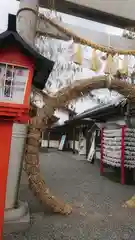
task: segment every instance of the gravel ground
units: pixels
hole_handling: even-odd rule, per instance
[[[53,193],[66,201],[70,202],[73,206],[74,211],[72,215],[65,217],[49,213],[47,209],[44,211],[35,198],[28,189],[27,182],[25,174],[23,174],[20,192],[20,200],[28,200],[31,213],[31,226],[25,233],[15,234],[8,236],[4,236],[3,240],[69,240],[115,240],[135,240],[135,210],[125,209],[121,207],[122,203],[133,195],[135,190],[133,186],[124,186],[110,181],[106,178],[100,176],[98,166],[92,165],[88,162],[84,161],[78,161],[82,158],[76,159],[71,153],[57,152],[41,153],[40,160],[41,158],[41,170],[48,185],[51,189]]]

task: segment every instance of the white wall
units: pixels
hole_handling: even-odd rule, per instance
[[[49,148],[58,148],[59,146],[59,141],[57,140],[50,140],[49,143]],[[41,146],[44,147],[48,147],[48,140],[42,140]]]
[[[75,150],[78,151],[79,151],[79,141],[75,141]],[[73,140],[69,141],[69,145],[72,150],[73,148],[73,141],[71,141]]]

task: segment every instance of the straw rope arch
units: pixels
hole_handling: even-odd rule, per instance
[[[104,75],[102,76],[94,77],[82,80],[76,81],[69,86],[61,89],[57,91],[55,95],[49,95],[45,94],[37,89],[33,88],[32,91],[33,95],[31,99],[31,120],[28,127],[28,131],[25,149],[25,170],[28,176],[29,185],[33,192],[44,206],[49,206],[53,212],[62,214],[67,215],[72,212],[72,207],[68,204],[65,203],[54,196],[52,194],[46,184],[40,172],[39,161],[39,149],[40,145],[41,133],[49,126],[49,122],[55,110],[56,109],[64,106],[71,101],[80,97],[87,95],[90,91],[94,89],[105,88],[116,91],[125,96],[129,101],[135,102],[135,86],[131,84],[121,81],[116,77],[110,77],[110,75]],[[75,41],[106,53],[114,55],[116,54],[129,55],[135,55],[135,50],[124,50],[114,49],[110,47],[105,47],[84,39],[82,38],[50,19],[41,14],[40,13],[39,18],[49,23]],[[37,108],[34,103],[34,97],[37,93],[42,96],[44,104],[43,108]],[[36,110],[36,114],[32,114]]]
[[[65,203],[54,196],[52,194],[46,184],[43,177],[41,176],[39,164],[40,164],[39,157],[39,153],[40,141],[42,132],[50,125],[49,121],[53,114],[56,109],[64,106],[71,101],[80,97],[83,95],[88,95],[89,91],[94,89],[105,88],[116,91],[125,96],[129,101],[135,102],[135,85],[130,84],[122,81],[116,77],[110,77],[110,75],[104,75],[102,76],[94,77],[82,80],[76,81],[69,86],[61,89],[57,91],[54,95],[47,95],[35,88],[32,89],[31,106],[31,110],[30,114],[31,118],[28,128],[28,130],[24,156],[25,158],[25,170],[28,176],[29,185],[33,192],[44,206],[48,206],[53,212],[62,214],[67,215],[72,212],[72,207],[68,204]],[[79,42],[81,44],[89,46],[93,48],[112,55],[118,54],[123,55],[135,55],[135,50],[124,50],[114,49],[110,47],[105,47],[101,45],[96,44],[93,42],[82,38],[50,19],[49,19],[42,14],[39,14],[39,18],[55,27],[70,38],[72,38],[75,42]],[[34,103],[34,98],[36,94],[41,95],[44,103],[44,106],[41,108],[37,108]]]
[[[110,76],[103,75],[103,76],[94,77],[82,80],[76,81],[71,85],[60,90],[55,94],[50,96],[45,94],[41,91],[34,88],[32,89],[31,106],[31,110],[36,109],[36,114],[31,115],[31,120],[29,124],[25,149],[25,170],[28,176],[29,185],[33,192],[44,206],[48,206],[53,212],[62,214],[67,215],[72,212],[72,207],[68,204],[66,204],[62,201],[53,196],[46,184],[40,172],[39,161],[39,150],[41,135],[42,131],[46,129],[49,125],[49,120],[52,116],[55,110],[56,109],[66,105],[69,102],[82,96],[82,93],[85,97],[92,89],[107,88],[118,91],[121,95],[122,94],[133,102],[135,102],[135,86],[125,82],[121,81],[114,77],[110,79]],[[43,97],[44,104],[43,108],[37,108],[34,103],[34,98],[35,94],[39,94]]]

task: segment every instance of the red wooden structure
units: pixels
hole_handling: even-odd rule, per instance
[[[6,186],[9,160],[11,139],[12,135],[12,127],[14,122],[23,123],[27,123],[29,119],[29,113],[31,85],[33,84],[37,87],[41,89],[43,88],[48,77],[53,67],[53,63],[39,54],[25,42],[19,35],[16,31],[16,17],[12,15],[9,15],[9,19],[8,30],[1,34],[0,35],[0,154],[1,158],[0,165],[0,240],[2,239],[2,230],[4,218],[4,212],[6,192]],[[40,72],[40,78],[38,79],[39,74]],[[45,67],[42,69],[43,65]]]

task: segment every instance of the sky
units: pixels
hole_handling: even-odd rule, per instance
[[[76,19],[76,17],[67,15],[66,14],[62,14],[62,20],[70,24],[77,25],[95,30],[110,33],[110,34],[121,35],[122,33],[122,29],[115,28],[107,25],[98,23],[83,19],[79,18]],[[1,32],[7,29],[8,12],[9,13],[17,14],[16,13],[19,7],[19,2],[15,0],[0,0],[0,20],[1,18],[0,25],[0,30]],[[85,101],[79,100],[76,104],[76,110],[78,113],[80,112],[96,105],[96,102],[90,101]]]
[[[0,24],[0,29],[1,31],[6,29],[7,25],[8,17],[8,13],[11,13],[16,14],[17,10],[18,10],[19,4],[16,0],[0,0],[0,21],[1,19]]]

